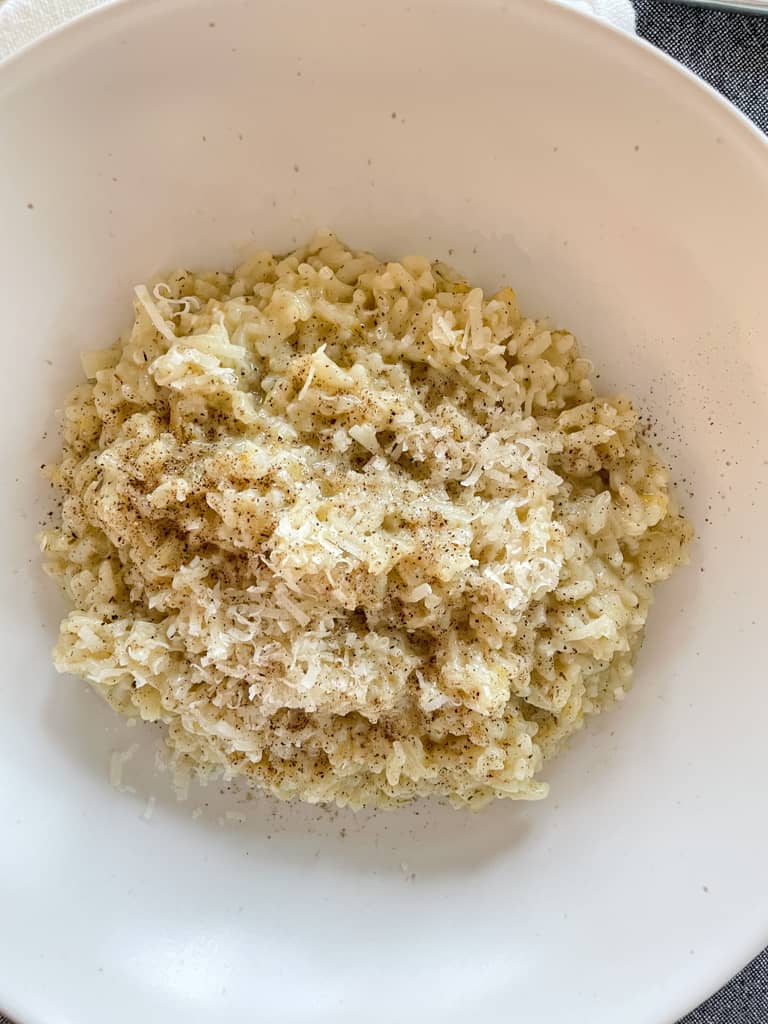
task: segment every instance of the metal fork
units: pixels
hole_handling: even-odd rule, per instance
[[[677,2],[685,3],[690,5],[706,7],[732,11],[768,15],[768,0],[677,0]]]

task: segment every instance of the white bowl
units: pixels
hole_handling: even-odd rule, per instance
[[[4,604],[0,800],[0,1005],[26,1024],[329,1022],[503,1021],[646,1024],[669,1021],[710,992],[768,939],[768,912],[761,894],[768,834],[764,788],[768,770],[765,635],[768,619],[766,516],[768,146],[748,124],[690,76],[642,44],[542,0],[391,0],[386,5],[347,0],[202,0],[156,3],[134,0],[82,20],[8,63],[0,73],[2,326],[7,361],[0,377],[6,514],[0,544]],[[477,817],[430,805],[386,815],[336,813],[253,800],[244,826],[218,824],[232,797],[213,787],[181,805],[151,762],[158,731],[126,728],[82,683],[54,676],[48,660],[62,606],[40,570],[34,534],[51,506],[38,466],[56,453],[54,410],[78,374],[77,350],[108,343],[130,319],[130,287],[163,267],[230,265],[249,242],[288,248],[318,225],[332,226],[352,243],[395,255],[413,251],[447,257],[481,283],[513,282],[524,307],[575,329],[607,388],[626,388],[653,417],[699,535],[691,565],[660,590],[632,694],[620,710],[591,725],[548,772],[553,795],[541,805],[499,803]],[[141,744],[124,774],[135,793],[115,792],[108,780],[109,752]],[[150,821],[142,817],[150,794],[158,803]]]

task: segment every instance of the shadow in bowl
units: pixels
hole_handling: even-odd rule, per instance
[[[52,681],[45,708],[45,727],[54,741],[87,774],[109,788],[110,755],[137,747],[124,766],[121,783],[113,799],[124,802],[127,812],[159,832],[170,823],[188,833],[188,841],[225,845],[244,852],[257,848],[285,861],[332,857],[356,872],[412,875],[425,872],[431,875],[462,875],[511,850],[533,826],[531,807],[518,802],[499,802],[477,813],[453,809],[446,804],[421,801],[393,811],[347,809],[281,802],[237,781],[211,780],[206,786],[194,781],[186,799],[178,800],[169,773],[157,766],[164,746],[164,727],[140,723],[131,728],[87,685],[66,676]]]

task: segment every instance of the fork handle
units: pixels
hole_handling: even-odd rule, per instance
[[[688,4],[688,5],[705,7],[737,12],[768,15],[768,0],[675,0],[675,2]]]

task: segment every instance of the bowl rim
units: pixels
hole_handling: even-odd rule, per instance
[[[685,85],[692,97],[714,101],[720,112],[740,125],[746,141],[756,143],[764,158],[768,153],[768,136],[741,110],[713,86],[663,50],[636,34],[617,27],[604,17],[573,6],[571,0],[502,0],[501,7],[507,9],[524,7],[540,16],[560,18],[565,26],[585,34],[591,33],[597,38],[612,40],[611,46],[621,46],[629,57],[636,59],[640,53],[664,69],[671,79]],[[99,5],[83,12],[52,28],[40,36],[24,44],[7,57],[0,59],[0,102],[3,97],[3,89],[12,85],[14,76],[21,70],[31,74],[34,69],[26,67],[33,61],[41,65],[61,44],[62,38],[71,44],[84,43],[88,32],[96,29],[117,28],[121,21],[126,24],[134,20],[142,20],[154,11],[166,11],[170,6],[187,8],[207,0],[100,0]],[[461,7],[469,2],[489,5],[493,0],[448,0]],[[411,0],[415,4],[429,3],[431,0]],[[38,66],[37,73],[44,71],[44,66]]]

